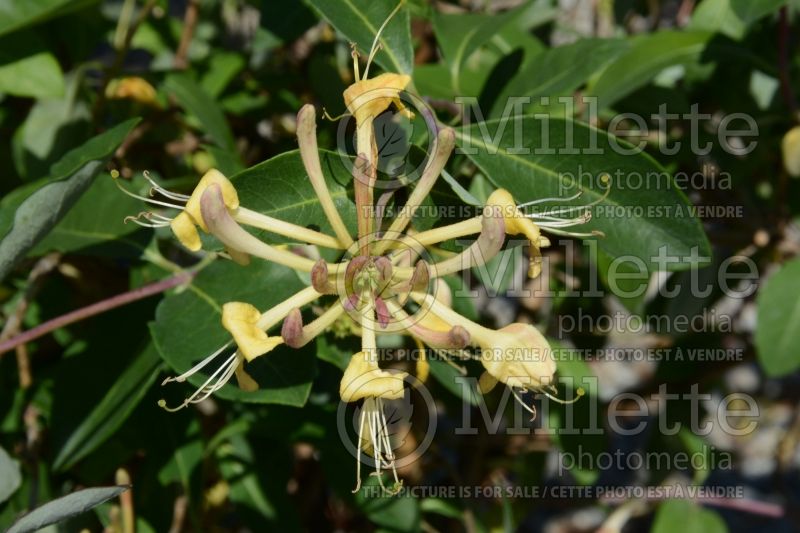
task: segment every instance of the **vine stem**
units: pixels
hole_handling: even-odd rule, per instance
[[[160,293],[188,282],[194,277],[195,272],[186,272],[171,277],[106,299],[57,317],[0,343],[0,355],[47,334],[57,329],[128,304]]]

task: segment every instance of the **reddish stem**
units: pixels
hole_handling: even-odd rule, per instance
[[[158,294],[187,282],[193,278],[194,273],[182,273],[172,277],[117,295],[55,318],[0,343],[0,355],[14,349],[18,346],[39,338],[54,330],[133,302]]]

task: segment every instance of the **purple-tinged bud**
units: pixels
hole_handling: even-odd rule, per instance
[[[299,308],[294,308],[284,319],[281,331],[281,335],[287,345],[294,348],[298,348],[305,344],[303,341],[303,321],[301,312]]]
[[[324,259],[321,259],[316,262],[311,271],[311,279],[312,285],[316,291],[322,294],[332,294],[336,291],[334,285],[330,282],[327,263]]]

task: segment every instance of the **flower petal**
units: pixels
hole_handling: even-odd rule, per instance
[[[342,400],[346,402],[352,402],[365,398],[399,399],[403,396],[404,388],[404,378],[408,376],[406,372],[389,372],[381,370],[374,358],[367,351],[362,351],[353,355],[340,383],[340,395]]]
[[[224,203],[227,208],[233,210],[237,209],[239,205],[238,195],[233,185],[222,173],[215,169],[211,169],[202,177],[185,206],[185,212],[189,214],[192,218],[204,231],[209,231],[201,213],[201,199],[204,193],[213,183],[220,187]]]
[[[199,251],[202,246],[201,240],[194,221],[184,210],[174,218],[170,223],[170,227],[173,233],[183,246],[192,251]]]
[[[240,302],[230,302],[223,305],[222,316],[223,327],[230,332],[244,357],[249,361],[270,351],[283,342],[281,337],[269,337],[257,324],[262,314],[251,304]]]

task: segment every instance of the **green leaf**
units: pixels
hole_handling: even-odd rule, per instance
[[[53,17],[94,4],[99,0],[4,0],[0,6],[0,35],[42,22]]]
[[[699,505],[688,500],[673,499],[660,504],[652,528],[652,533],[670,533],[678,530],[684,533],[726,533],[728,529],[721,517],[716,512],[704,508]]]
[[[51,501],[37,508],[24,516],[8,529],[6,533],[26,533],[36,531],[49,525],[54,524],[83,513],[111,499],[128,490],[129,486],[111,486],[107,487],[90,488],[77,491],[68,495]]]
[[[788,262],[775,274],[766,280],[764,286],[760,289],[757,300],[758,320],[755,335],[755,342],[759,359],[767,375],[775,377],[788,374],[800,367],[800,351],[796,348],[800,342],[800,282],[800,258]]]
[[[18,96],[41,99],[46,98],[57,98],[63,95],[65,90],[64,76],[55,57],[50,52],[38,52],[23,58],[9,60],[7,52],[0,52],[0,92]]]
[[[136,358],[110,387],[100,402],[72,433],[58,453],[53,463],[53,468],[57,470],[66,470],[93,451],[115,433],[146,394],[158,374],[161,363],[158,353],[151,344]]]
[[[232,153],[236,153],[236,148],[234,138],[224,115],[220,107],[206,91],[203,87],[186,74],[176,74],[168,77],[165,81],[164,85],[167,91],[175,97],[178,102],[187,112],[195,117],[208,135],[221,147]]]
[[[397,5],[396,0],[306,0],[313,7],[334,26],[334,28],[349,40],[357,44],[362,54],[367,57],[378,30]],[[375,56],[375,61],[388,72],[410,74],[413,70],[413,57],[408,11],[402,7],[386,25],[379,39],[382,48]]]
[[[744,37],[749,26],[763,16],[775,12],[787,3],[787,0],[704,0],[696,9],[688,26],[692,30],[706,30],[721,33],[736,40],[740,40]]]
[[[137,123],[139,119],[131,119],[93,138],[80,147],[70,152],[51,168],[51,177],[27,184],[15,190],[0,201],[0,235],[4,235],[0,245],[0,281],[8,274],[17,262],[25,256],[71,208],[88,188],[107,160]]]
[[[462,94],[461,85],[461,74],[464,64],[476,50],[488,41],[505,26],[517,18],[529,6],[523,5],[498,15],[470,14],[457,14],[445,15],[434,13],[433,20],[433,25],[437,38],[449,67],[451,82],[455,94]]]
[[[298,149],[279,155],[252,167],[234,176],[232,180],[237,190],[241,205],[264,214],[304,226],[318,226],[324,232],[332,235],[332,231],[306,173]],[[353,180],[350,171],[338,153],[320,150],[320,161],[333,201],[348,228],[354,235],[356,230],[356,213],[354,204],[348,197],[348,192],[343,185]],[[286,240],[264,232],[254,232],[260,238],[274,242],[286,242]]]
[[[627,50],[630,46],[628,41],[621,39],[584,39],[571,44],[550,49],[539,54],[514,76],[502,92],[492,112],[492,117],[500,117],[509,97],[530,97],[532,106],[537,106],[539,98],[547,96],[551,98],[551,104],[556,104],[555,98],[561,95],[569,95],[609,62]]]
[[[22,481],[19,463],[10,457],[4,449],[0,446],[0,505],[15,493],[20,486]]]
[[[136,239],[135,232],[142,231],[141,227],[133,223],[125,223],[125,217],[135,215],[143,209],[142,202],[122,193],[109,175],[104,174],[94,181],[86,192],[66,215],[31,252],[35,255],[42,254],[52,250],[67,252],[86,249],[90,247],[113,241],[119,244],[119,247],[110,247],[107,253],[125,255],[139,255],[147,244]]]
[[[620,56],[601,72],[599,76],[587,91],[587,96],[596,96],[599,101],[599,108],[606,108],[649,82],[664,69],[671,66],[697,62],[707,43],[713,34],[706,31],[661,31],[656,33],[633,38],[630,50]]]
[[[610,144],[612,138],[605,133],[580,123],[552,118],[544,122],[529,116],[515,116],[506,121],[491,121],[465,126],[456,131],[458,145],[493,183],[512,192],[518,204],[547,197],[561,198],[575,194],[581,186],[582,198],[568,202],[555,202],[556,206],[583,205],[596,200],[601,201],[593,210],[593,220],[574,229],[581,232],[596,230],[602,231],[606,237],[598,239],[599,247],[613,257],[632,255],[641,259],[649,266],[661,247],[666,247],[666,255],[672,258],[685,258],[695,246],[701,256],[710,256],[710,248],[700,223],[689,209],[689,204],[685,196],[675,188],[665,170],[646,154],[622,155]],[[635,174],[641,177],[641,186],[614,186],[614,175],[626,178]],[[604,200],[601,179],[605,175],[611,175],[610,194]],[[687,268],[687,263],[678,261],[667,265],[672,271]],[[590,146],[597,153],[585,153]],[[617,141],[621,146],[630,149],[627,144]],[[546,137],[542,136],[542,128],[546,128]]]

